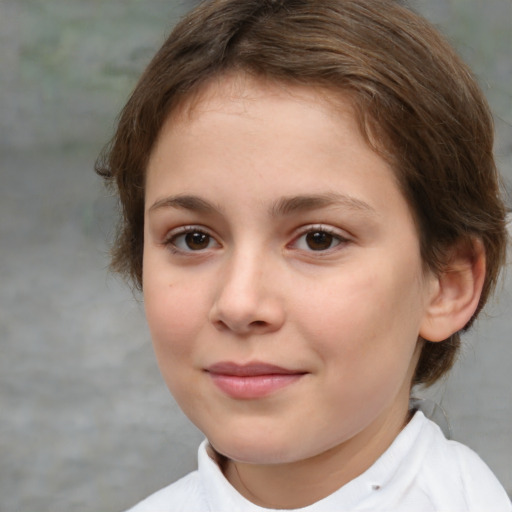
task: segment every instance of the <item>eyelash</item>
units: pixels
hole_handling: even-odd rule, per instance
[[[197,250],[181,248],[177,245],[176,241],[181,237],[185,237],[189,234],[199,234],[208,237],[208,246],[213,240],[219,247],[220,245],[210,233],[202,227],[196,226],[184,226],[184,227],[173,230],[166,238],[163,243],[173,254],[201,253],[210,248],[210,247],[205,247],[207,248]]]
[[[328,226],[322,225],[312,225],[301,228],[301,230],[294,238],[287,247],[313,253],[319,254],[332,253],[337,247],[350,241],[347,237],[342,236],[338,231]],[[211,249],[210,245],[212,241],[219,247],[221,246],[212,235],[205,229],[199,226],[185,226],[172,231],[164,241],[163,245],[167,247],[173,254],[202,253],[208,249]],[[297,248],[297,243],[304,237],[314,234],[321,234],[331,236],[329,247],[325,248],[314,249],[309,246],[306,248]],[[185,237],[189,234],[198,234],[207,237],[207,247],[196,249],[179,247],[176,241],[181,237]],[[335,245],[331,244],[336,241]],[[185,245],[188,242],[184,241]]]
[[[296,245],[299,240],[310,235],[319,233],[326,234],[332,238],[331,242],[336,240],[336,244],[325,249],[321,249],[315,250],[310,247],[302,249],[303,251],[319,254],[323,254],[330,253],[338,248],[338,246],[347,244],[350,240],[346,237],[339,233],[339,231],[327,226],[319,224],[320,225],[311,225],[303,228],[293,240],[290,245]]]

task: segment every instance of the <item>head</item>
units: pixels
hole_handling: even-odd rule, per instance
[[[467,329],[486,302],[495,284],[504,259],[506,240],[505,217],[493,155],[493,125],[487,104],[471,73],[441,36],[424,20],[395,0],[214,0],[204,3],[185,18],[174,30],[145,71],[121,115],[116,134],[97,166],[98,171],[118,189],[123,215],[113,253],[113,268],[130,278],[139,289],[144,285],[143,268],[145,188],[147,167],[164,125],[186,105],[191,105],[207,88],[220,79],[238,74],[282,86],[316,88],[335,100],[339,97],[349,101],[360,133],[370,148],[390,165],[414,219],[424,269],[435,274],[447,272],[458,254],[464,253],[469,259],[478,257],[479,251],[485,253],[485,274],[478,304],[472,316],[461,330]],[[411,384],[432,384],[451,368],[460,345],[459,330],[442,339],[420,340],[422,349]]]

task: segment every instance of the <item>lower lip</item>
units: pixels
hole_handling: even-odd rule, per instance
[[[223,392],[232,398],[241,399],[255,399],[265,397],[274,393],[296,382],[303,377],[304,374],[276,374],[249,376],[238,376],[210,373],[210,375],[215,385]]]

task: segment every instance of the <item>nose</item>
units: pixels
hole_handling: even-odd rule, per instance
[[[225,262],[224,270],[219,272],[217,289],[210,313],[210,320],[215,327],[222,331],[230,331],[239,335],[261,334],[277,331],[283,325],[285,316],[284,305],[279,293],[275,270],[264,256],[253,254],[248,254],[247,252],[235,254]]]

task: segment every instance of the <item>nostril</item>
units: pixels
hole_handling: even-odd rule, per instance
[[[260,321],[252,321],[250,325],[254,327],[262,327],[267,325],[268,324],[264,321],[262,321],[258,320]]]
[[[225,323],[222,319],[214,319],[213,321],[212,319],[212,323],[219,331],[223,331],[228,330],[231,328],[227,325],[226,321]]]
[[[244,335],[249,334],[252,332],[262,334],[267,331],[271,332],[280,328],[284,319],[284,312],[282,306],[279,302],[251,300],[251,296],[246,300],[230,301],[224,296],[214,302],[210,310],[208,318],[209,322],[219,331],[225,331],[229,330]]]

